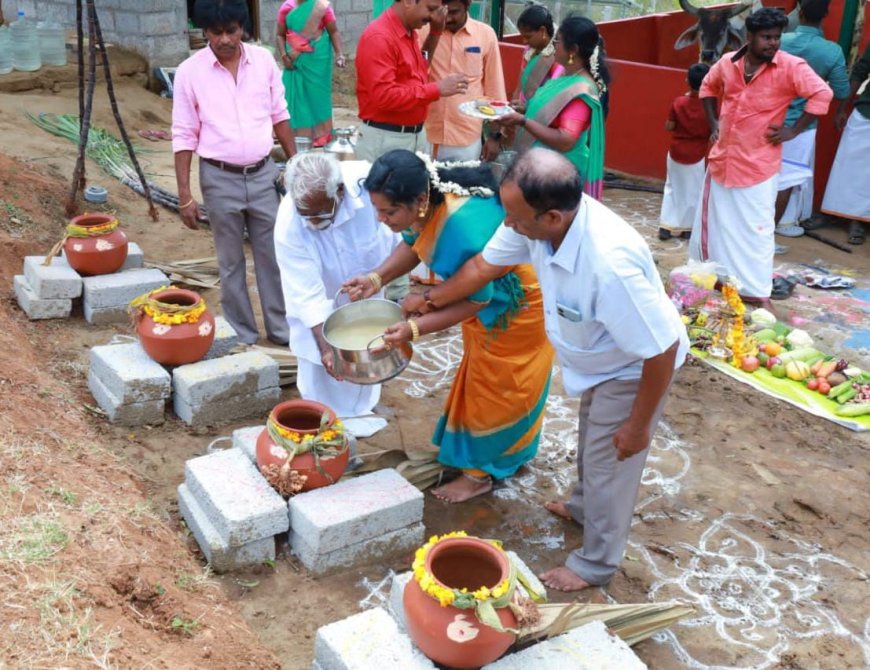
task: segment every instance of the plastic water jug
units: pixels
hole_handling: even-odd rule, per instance
[[[36,25],[25,18],[24,11],[19,10],[17,20],[10,25],[13,67],[17,70],[24,71],[37,71],[41,66],[38,34]]]
[[[11,48],[11,38],[9,30],[6,26],[0,26],[0,75],[7,74],[13,70],[13,66]]]
[[[48,65],[61,66],[66,65],[67,59],[64,28],[59,24],[51,20],[46,20],[38,24],[38,31],[41,61],[43,65]]]

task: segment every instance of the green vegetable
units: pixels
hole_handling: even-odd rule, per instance
[[[852,380],[848,380],[831,388],[828,394],[828,398],[834,399],[838,398],[842,394],[849,390],[853,390],[852,386],[853,382]]]
[[[768,328],[759,331],[755,333],[754,338],[759,342],[768,342],[774,340],[776,337],[776,332],[772,329]]]
[[[850,404],[839,407],[835,410],[835,414],[839,416],[852,417],[862,416],[870,413],[870,403],[853,403],[855,404]]]
[[[850,388],[844,392],[837,395],[835,399],[839,404],[843,404],[847,402],[853,398],[857,395],[857,391],[853,388]],[[830,398],[830,391],[829,396]]]
[[[791,328],[781,322],[777,322],[777,323],[773,325],[773,330],[775,331],[776,337],[784,337],[791,332]]]
[[[792,361],[801,361],[805,362],[815,357],[819,357],[823,355],[821,352],[811,347],[806,347],[784,352],[778,356],[783,363],[786,363]]]

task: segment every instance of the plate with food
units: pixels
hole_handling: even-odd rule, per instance
[[[509,113],[514,111],[507,101],[475,100],[463,102],[459,106],[460,112],[476,118],[493,120],[501,117]]]

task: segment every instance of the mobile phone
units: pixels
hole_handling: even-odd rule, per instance
[[[583,320],[579,311],[558,303],[557,303],[556,307],[558,315],[564,318],[569,321],[574,322],[579,322]]]

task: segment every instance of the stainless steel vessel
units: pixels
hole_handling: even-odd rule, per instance
[[[330,336],[338,327],[360,321],[382,321],[385,328],[403,319],[400,307],[394,302],[382,299],[371,298],[366,300],[345,304],[334,311],[325,321],[323,327],[323,335],[332,350],[335,370],[337,374],[346,380],[354,383],[368,385],[380,383],[399,375],[407,366],[413,356],[413,348],[409,342],[397,347],[385,348],[382,338],[374,338],[365,349],[341,349],[330,340]]]

